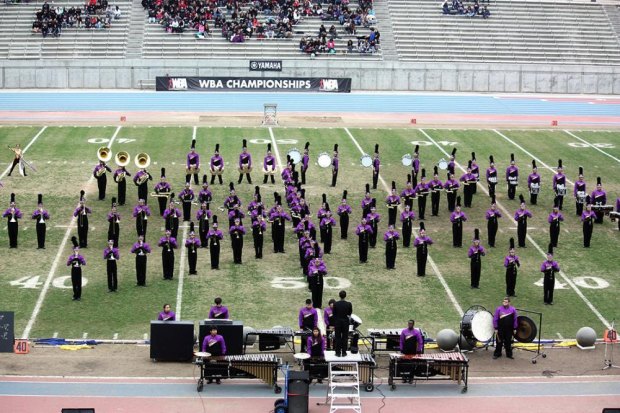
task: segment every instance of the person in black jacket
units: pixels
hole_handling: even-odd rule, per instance
[[[345,357],[347,354],[348,340],[348,336],[350,321],[350,317],[352,314],[352,304],[345,300],[346,296],[346,291],[342,290],[339,293],[340,300],[335,303],[333,309],[333,316],[332,316],[335,326],[335,352],[337,357]]]

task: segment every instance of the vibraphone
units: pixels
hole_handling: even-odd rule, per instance
[[[358,370],[360,382],[364,385],[365,390],[370,393],[374,388],[374,371],[376,367],[376,363],[373,357],[369,354],[360,354],[361,360],[358,364]],[[328,363],[322,358],[310,358],[303,361],[303,369],[310,371],[310,379],[325,379],[328,375]],[[353,368],[349,366],[337,367],[333,367],[333,370],[339,370],[343,371],[348,370],[352,370]]]
[[[433,379],[440,380],[451,380],[455,381],[459,384],[464,383],[463,393],[467,391],[468,373],[468,358],[459,352],[448,352],[446,353],[436,353],[409,355],[398,354],[394,353],[390,354],[389,375],[388,383],[393,391],[395,388],[394,378],[401,378],[405,381],[411,381],[417,378],[429,380]]]
[[[204,358],[199,358],[194,362],[201,367],[201,374],[197,384],[197,391],[202,391],[204,384],[204,380],[214,379],[239,378],[256,378],[261,380],[273,388],[275,393],[280,393],[281,389],[277,384],[277,375],[278,369],[282,362],[280,358],[273,354],[248,354],[244,355],[219,356]]]
[[[294,338],[295,332],[290,328],[277,328],[275,329],[266,329],[249,332],[246,334],[244,342],[244,353],[246,352],[246,348],[249,341],[249,336],[257,336],[259,343],[259,351],[268,351],[273,352],[280,349],[283,344],[288,349],[285,351],[295,353]]]
[[[396,329],[376,329],[370,328],[367,330],[372,342],[372,352],[373,356],[377,352],[389,352],[400,351],[400,335],[403,329],[404,328]],[[423,337],[426,341],[427,334],[424,330],[420,330]]]

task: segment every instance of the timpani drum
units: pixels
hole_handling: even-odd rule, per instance
[[[332,160],[330,155],[326,152],[323,152],[319,154],[317,162],[319,166],[323,168],[327,168],[331,166]]]
[[[466,340],[474,347],[477,341],[484,343],[487,343],[493,339],[494,334],[493,319],[493,315],[481,306],[471,306],[463,316],[461,323],[461,333]]]

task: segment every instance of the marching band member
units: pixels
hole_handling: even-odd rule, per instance
[[[231,239],[231,243],[233,251],[233,262],[236,264],[242,264],[243,241],[246,231],[241,222],[239,218],[234,218],[234,224],[230,227],[229,232]]]
[[[307,275],[306,254],[306,249],[314,249],[314,241],[311,236],[308,225],[308,221],[304,222],[305,229],[301,230],[301,237],[298,232],[299,239],[298,240],[299,256],[300,266],[304,275]]]
[[[164,237],[160,238],[157,246],[162,247],[162,256],[163,278],[165,280],[173,280],[175,258],[174,249],[177,249],[178,245],[177,244],[176,238],[172,237],[170,229],[166,229]]]
[[[250,173],[252,169],[252,159],[251,154],[247,152],[247,140],[243,138],[242,151],[239,156],[239,161],[238,165],[239,169],[239,175],[238,184],[241,184],[243,178],[243,174],[245,174],[249,184],[252,184]]]
[[[413,201],[416,197],[415,189],[414,188],[411,174],[407,174],[407,180],[405,189],[401,193],[400,195],[404,205],[408,205],[412,211],[413,207]],[[367,196],[370,200],[370,195],[369,191]],[[365,211],[364,216],[368,215]]]
[[[215,181],[215,177],[217,176],[221,186],[223,183],[222,174],[224,170],[224,160],[222,156],[220,156],[219,149],[219,143],[216,143],[214,155],[210,159],[210,167],[211,177],[210,184],[213,185]]]
[[[540,191],[540,176],[538,173],[538,168],[536,165],[536,160],[532,159],[532,173],[527,176],[527,187],[530,192],[530,204],[535,205],[538,199],[538,194]]]
[[[447,197],[448,209],[452,213],[455,209],[455,203],[460,185],[456,179],[454,173],[447,173],[447,180],[444,184],[444,188],[446,192]]]
[[[211,356],[221,356],[226,355],[226,346],[224,338],[221,335],[217,334],[217,326],[213,325],[209,327],[210,334],[204,337],[202,345],[202,351],[207,352],[211,354]],[[216,384],[221,384],[221,379],[216,377]],[[212,384],[213,379],[208,379],[208,384]]]
[[[620,213],[620,197],[618,197],[616,201],[616,212],[619,213]],[[617,217],[616,220],[618,224],[618,229],[620,232],[620,218]]]
[[[548,222],[550,225],[550,241],[554,248],[557,248],[560,231],[560,223],[565,220],[561,212],[559,212],[559,202],[560,204],[559,196],[556,196],[554,200],[553,210],[548,217]]]
[[[422,168],[420,181],[416,187],[414,188],[415,192],[415,196],[417,197],[418,203],[418,216],[420,220],[424,220],[426,204],[427,197],[429,193],[429,187],[425,180],[426,178],[426,173],[424,168]]]
[[[224,202],[224,206],[228,211],[229,213],[234,210],[236,206],[240,207],[242,204],[241,200],[239,198],[236,194],[236,193],[233,182],[229,182],[229,195]]]
[[[178,196],[179,200],[182,204],[183,212],[183,221],[191,221],[191,206],[194,199],[195,195],[193,191],[190,187],[190,182],[186,182],[184,189],[180,192]]]
[[[117,278],[117,266],[116,262],[120,259],[118,247],[114,247],[114,240],[110,239],[108,242],[108,246],[104,249],[103,254],[103,259],[106,260],[107,281],[108,287],[108,292],[116,292],[117,290],[118,279]]]
[[[477,193],[477,183],[479,180],[479,167],[477,163],[475,152],[472,152],[471,155],[472,155],[471,164],[471,174],[475,177],[475,181],[471,189],[472,189],[472,195]]]
[[[450,157],[447,167],[448,173],[451,175],[455,175],[455,168],[456,164],[455,161],[455,157],[457,150],[457,148],[453,148]]]
[[[272,224],[272,233],[274,245],[274,253],[285,253],[284,247],[285,233],[285,221],[291,221],[290,215],[284,211],[281,205],[281,202],[278,194],[278,199],[276,209],[270,216],[269,220]]]
[[[283,169],[281,173],[281,177],[285,185],[286,185],[290,184],[293,180],[292,176],[293,174],[294,164],[291,159],[290,155],[287,155],[287,160],[286,165]]]
[[[330,299],[328,303],[328,307],[324,308],[323,314],[323,318],[325,325],[326,331],[333,331],[334,326],[333,313],[333,307],[335,303],[335,299]]]
[[[91,208],[85,206],[84,190],[80,190],[80,196],[79,203],[74,211],[73,216],[77,218],[78,223],[77,225],[79,241],[79,248],[87,248],[88,230],[88,215],[92,213]]]
[[[366,263],[367,261],[370,236],[373,234],[373,230],[371,226],[367,222],[366,217],[362,217],[361,224],[357,226],[356,230],[356,234],[358,237],[358,247],[359,257],[360,263]]]
[[[316,309],[313,307],[311,299],[306,299],[305,306],[300,308],[298,316],[298,324],[300,329],[306,331],[311,331],[318,326],[318,315]],[[306,344],[305,340],[301,340],[301,352],[306,352]]]
[[[506,297],[516,297],[515,289],[518,272],[518,267],[520,267],[520,258],[516,255],[514,238],[510,237],[510,242],[509,253],[504,259],[504,266],[506,269],[505,275],[506,289]]]
[[[151,214],[150,208],[145,204],[145,200],[140,199],[138,204],[133,210],[133,216],[136,220],[136,226],[137,236],[141,236],[146,237],[147,228],[148,222],[148,218]]]
[[[594,226],[594,222],[596,218],[596,214],[592,210],[592,206],[589,194],[588,196],[587,194],[585,203],[586,205],[586,210],[582,212],[581,219],[583,223],[584,248],[589,248]]]
[[[451,213],[450,220],[452,223],[453,247],[458,248],[462,248],[462,238],[463,222],[467,221],[467,217],[464,212],[461,211],[461,200],[459,195],[456,201],[456,206],[454,212]]]
[[[496,235],[498,230],[498,218],[503,217],[499,210],[497,210],[495,195],[491,196],[491,207],[486,212],[485,217],[487,221],[488,243],[489,247],[494,248],[495,244]]]
[[[23,165],[22,161],[22,157],[23,153],[19,143],[17,144],[16,144],[14,148],[9,147],[10,150],[14,152],[14,157],[11,168],[10,169],[7,175],[7,176],[11,176],[12,173],[15,167],[15,166],[19,165],[19,171],[24,177],[28,175],[26,173],[26,169]]]
[[[400,238],[400,234],[394,229],[394,225],[389,225],[388,229],[384,235],[384,240],[386,244],[386,265],[387,269],[395,269],[395,262],[397,253],[398,245],[398,241]]]
[[[573,195],[575,199],[576,205],[576,216],[582,216],[583,208],[587,193],[586,187],[586,183],[584,180],[583,171],[583,167],[580,166],[579,169],[578,179],[575,181],[574,186]]]
[[[507,183],[508,189],[508,198],[512,201],[515,197],[516,192],[516,188],[518,185],[519,169],[515,163],[515,158],[513,152],[510,155],[511,160],[510,161],[510,165],[506,168],[506,172],[505,177]]]
[[[322,196],[322,202],[321,206],[317,212],[317,222],[319,223],[319,227],[320,241],[322,244],[324,241],[324,234],[323,230],[321,226],[322,219],[327,215],[328,207],[327,198],[325,193],[323,193]]]
[[[245,218],[245,213],[241,210],[239,205],[235,205],[234,209],[233,209],[228,213],[229,225],[229,227],[233,225],[236,219],[239,219],[241,225],[242,223],[243,218]]]
[[[161,168],[161,174],[160,181],[155,185],[154,190],[158,195],[169,195],[171,191],[170,183],[166,182],[166,177],[165,168]],[[160,216],[164,217],[163,216],[167,206],[168,201],[168,197],[164,196],[157,196],[159,206]]]
[[[193,175],[194,182],[195,186],[199,184],[199,178],[198,174],[200,170],[200,158],[199,154],[195,152],[196,139],[192,139],[190,151],[187,155],[186,160],[186,173],[185,182],[191,182],[191,175]]]
[[[38,245],[38,249],[45,249],[46,229],[46,221],[50,219],[50,216],[47,210],[43,208],[42,194],[38,194],[38,200],[37,205],[38,205],[37,209],[33,212],[31,217],[36,223],[37,241]]]
[[[164,213],[163,217],[165,221],[165,229],[170,231],[172,238],[177,238],[179,225],[179,218],[181,214],[180,210],[174,206],[175,200],[174,202],[175,196],[174,192],[172,192],[169,199],[170,199],[169,207]]]
[[[547,258],[541,265],[540,271],[544,274],[543,286],[544,290],[544,305],[553,305],[553,296],[555,284],[555,273],[560,271],[559,265],[553,258],[553,246],[549,243],[548,249]]]
[[[493,155],[489,155],[489,168],[486,169],[486,177],[488,188],[489,196],[492,197],[495,195],[495,188],[497,184],[497,170],[495,167],[494,159]]]
[[[472,173],[472,165],[471,161],[468,161],[467,169],[465,174],[460,177],[459,181],[463,183],[464,207],[468,208],[472,208],[472,203],[474,191],[476,184],[476,177]]]
[[[209,241],[210,257],[211,263],[211,269],[219,270],[220,245],[223,238],[223,233],[218,228],[218,219],[217,215],[214,215],[213,218],[212,228],[209,232],[207,236]]]
[[[308,271],[310,267],[310,264],[314,259],[316,257],[322,258],[323,256],[319,243],[312,239],[311,239],[302,245],[303,249],[303,258],[302,271],[303,275],[308,276]],[[310,281],[311,281],[308,277],[308,289],[311,290],[312,288]]]
[[[130,251],[131,253],[135,254],[135,262],[136,274],[137,286],[146,286],[147,260],[147,255],[151,253],[151,248],[149,244],[144,241],[144,237],[140,235],[137,242],[133,244],[133,245]]]
[[[100,161],[95,167],[93,171],[93,175],[96,179],[99,193],[99,200],[105,199],[106,188],[107,182],[107,177],[106,172],[112,172],[111,168],[104,163],[106,162]]]
[[[381,220],[380,215],[376,211],[376,200],[377,199],[373,198],[371,206],[371,211],[366,217],[368,224],[372,227],[373,231],[370,235],[369,244],[370,248],[375,248],[378,234],[378,224]]]
[[[196,238],[195,234],[194,223],[190,221],[190,225],[189,236],[185,242],[185,246],[187,249],[188,262],[189,270],[189,275],[197,275],[196,267],[197,261],[197,251],[201,246],[200,239]]]
[[[210,310],[208,316],[209,319],[226,319],[224,320],[230,319],[229,311],[227,307],[222,305],[222,300],[220,297],[216,297],[214,300],[215,305],[210,307]]]
[[[316,255],[313,260],[311,260],[308,266],[308,280],[312,293],[312,301],[315,307],[319,309],[323,307],[322,302],[324,283],[324,278],[327,274],[327,270],[326,265],[322,258]]]
[[[426,264],[428,256],[428,245],[433,245],[433,240],[426,235],[425,227],[423,222],[420,222],[420,228],[418,236],[414,239],[414,246],[416,249],[417,276],[425,276]]]
[[[388,210],[388,225],[395,225],[398,209],[400,205],[400,198],[397,194],[396,184],[395,181],[392,181],[392,185],[391,194],[386,198],[386,202]]]
[[[520,203],[520,208],[516,211],[514,215],[514,219],[517,223],[517,227],[518,245],[521,248],[526,248],[525,242],[527,234],[527,219],[533,217],[532,213],[528,210],[526,208],[525,200],[522,194],[519,195]]]
[[[326,339],[321,333],[318,327],[314,327],[312,330],[312,335],[307,338],[306,343],[307,352],[311,357],[316,358],[323,358],[326,347]],[[319,378],[317,381],[319,384],[322,383],[322,379]]]
[[[208,234],[210,227],[209,221],[213,213],[209,209],[209,205],[206,201],[202,201],[201,208],[197,211],[196,218],[199,224],[198,232],[202,248],[207,248],[208,244]]]
[[[212,192],[210,191],[207,176],[206,174],[203,174],[202,181],[202,188],[199,193],[198,196],[198,202],[201,204],[205,203],[210,204],[212,200]]]
[[[258,210],[257,219],[252,221],[252,230],[255,252],[255,259],[262,259],[263,257],[264,231],[265,233],[267,229],[267,223],[262,212],[262,205]]]
[[[443,184],[439,178],[437,164],[434,167],[433,179],[428,183],[428,187],[431,192],[431,216],[438,216],[440,201],[441,192],[443,189]]]
[[[331,186],[335,188],[337,180],[339,168],[338,147],[338,144],[335,144],[334,147],[332,162],[332,181]]]
[[[495,330],[497,342],[494,350],[493,359],[501,358],[502,352],[502,348],[504,348],[507,358],[513,359],[512,348],[512,344],[513,336],[518,328],[518,316],[517,311],[514,307],[510,305],[510,297],[504,297],[502,304],[495,311],[493,319],[493,326]]]
[[[306,142],[305,144],[304,151],[301,161],[301,184],[304,185],[306,184],[306,173],[308,169],[309,165],[310,156],[309,155],[309,147],[310,143]]]
[[[351,207],[347,203],[347,197],[348,191],[344,190],[343,192],[341,204],[338,206],[337,213],[340,218],[341,239],[347,239],[348,234],[349,220],[352,211]]]
[[[320,225],[320,229],[323,234],[323,238],[324,250],[325,254],[330,254],[332,245],[333,233],[333,228],[336,224],[336,222],[332,215],[331,211],[329,209],[329,204],[327,204],[327,211],[325,217],[321,220]]]
[[[379,176],[380,170],[379,146],[380,145],[376,144],[375,143],[375,148],[374,157],[372,165],[373,171],[373,187],[372,187],[375,191],[377,188],[377,184]]]
[[[146,204],[148,204],[148,197],[149,193],[148,188],[148,181],[153,179],[150,173],[144,168],[142,168],[135,174],[133,179],[134,183],[138,188],[138,199],[144,199]]]
[[[108,234],[108,239],[113,241],[114,248],[118,248],[120,227],[120,220],[121,218],[120,214],[117,210],[117,204],[116,199],[114,196],[112,199],[112,204],[110,213],[108,213],[107,218],[108,223],[109,221]]]
[[[607,196],[605,192],[602,187],[601,177],[597,177],[597,181],[596,188],[590,195],[591,201],[594,206],[601,206],[606,205],[607,201]],[[595,214],[596,212],[596,218],[595,223],[599,224],[603,224],[604,211],[601,209],[596,209]]]
[[[486,252],[483,246],[480,245],[479,231],[476,227],[474,234],[473,245],[469,248],[468,252],[468,256],[470,260],[470,285],[472,289],[479,289],[479,284],[481,273],[481,257],[486,255]]]
[[[175,312],[171,310],[170,304],[164,304],[163,307],[163,311],[161,311],[158,315],[158,320],[161,321],[176,321],[176,316]]]
[[[79,254],[79,247],[77,238],[74,235],[71,239],[73,246],[73,254],[69,256],[66,265],[71,267],[71,276],[73,295],[73,301],[81,301],[82,283],[82,272],[81,267],[86,265],[86,261],[84,257]]]
[[[566,178],[563,172],[562,160],[560,158],[558,161],[557,173],[553,177],[553,187],[555,194],[558,199],[559,210],[562,210],[563,206],[563,199],[567,192],[566,187]]]
[[[263,184],[267,183],[269,176],[271,179],[271,184],[275,184],[275,177],[274,177],[276,169],[276,162],[275,158],[272,154],[271,149],[271,143],[267,143],[267,153],[263,161],[263,169],[265,173],[264,175]]]
[[[412,171],[411,175],[415,182],[419,181],[418,180],[418,173],[420,168],[419,149],[419,145],[416,145],[415,149],[414,150],[412,164]]]
[[[113,178],[114,182],[117,183],[117,192],[118,202],[120,206],[125,205],[126,193],[126,177],[131,177],[131,174],[126,170],[125,166],[121,166],[114,171]]]
[[[412,319],[408,320],[408,324],[407,328],[403,329],[400,334],[400,349],[401,353],[408,355],[418,354],[422,354],[424,349],[424,340],[420,330],[418,328],[414,328],[416,322]]]
[[[365,186],[366,190],[365,191],[365,196],[362,200],[361,203],[362,213],[362,217],[366,217],[370,212],[370,211],[372,204],[372,199],[370,191],[370,184],[367,183]]]
[[[22,218],[22,213],[16,206],[15,198],[15,194],[11,192],[10,197],[10,203],[9,208],[5,210],[3,214],[3,218],[7,218],[8,222],[7,223],[9,242],[9,248],[17,248],[18,244],[18,220]]]
[[[406,205],[404,210],[401,214],[400,219],[402,223],[403,244],[403,248],[409,248],[411,243],[412,223],[415,218],[415,212],[411,211],[408,205]]]

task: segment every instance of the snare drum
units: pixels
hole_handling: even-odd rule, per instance
[[[531,183],[530,188],[530,193],[534,195],[535,195],[539,194],[540,186],[540,184],[538,183]]]
[[[413,161],[412,157],[410,154],[406,154],[402,156],[401,161],[402,165],[408,167],[409,167],[412,165]]]
[[[488,182],[492,184],[497,184],[497,176],[489,176],[488,178]]]
[[[586,192],[584,191],[577,191],[577,203],[582,204],[584,204],[586,199]]]
[[[330,155],[326,152],[323,152],[319,154],[317,161],[319,166],[323,168],[327,168],[331,166],[332,160]]]
[[[481,306],[473,306],[467,310],[462,319],[461,324],[461,331],[464,338],[473,346],[478,341],[485,343],[489,342],[494,337],[493,315]]]
[[[302,156],[301,152],[296,148],[295,148],[288,150],[287,154],[291,159],[294,164],[299,164],[297,163],[301,162]]]
[[[367,154],[363,154],[365,155],[361,156],[360,161],[362,166],[367,168],[372,166],[373,165],[373,161],[371,156]]]
[[[508,180],[509,185],[517,186],[518,184],[518,177],[510,176],[509,175]]]
[[[556,192],[558,196],[565,196],[567,192],[566,187],[564,184],[557,184],[556,187]]]

